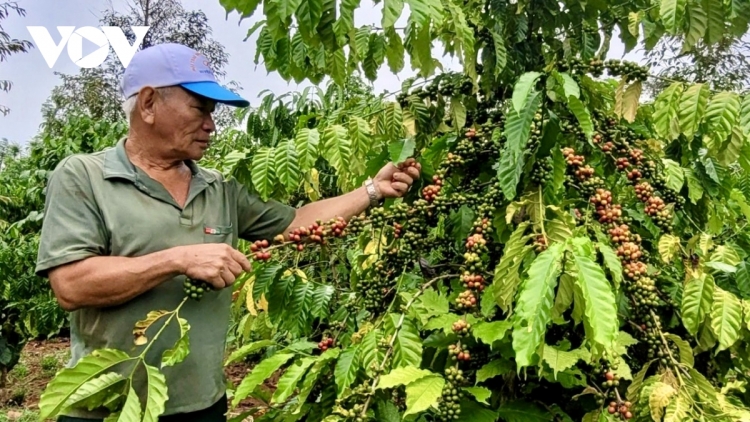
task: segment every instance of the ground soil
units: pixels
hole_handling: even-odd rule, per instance
[[[38,408],[39,397],[57,370],[61,369],[69,357],[69,338],[57,338],[43,341],[31,341],[25,346],[18,367],[9,373],[6,386],[0,389],[0,421],[15,421],[24,422],[29,415],[36,412]],[[232,385],[236,388],[251,368],[247,363],[238,362],[227,366],[225,372]],[[253,397],[242,401],[237,408],[231,409],[231,398],[229,404],[231,410],[228,419],[242,414],[264,404]],[[263,388],[273,391],[279,375],[275,374],[264,383]],[[252,421],[251,417],[244,420],[248,422]],[[53,366],[53,357],[57,364]]]

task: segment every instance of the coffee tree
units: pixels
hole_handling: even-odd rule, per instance
[[[750,280],[748,269],[750,170],[750,95],[711,91],[706,83],[673,82],[650,103],[640,104],[643,83],[653,76],[647,67],[606,57],[615,30],[629,52],[640,42],[649,49],[664,36],[682,37],[685,52],[699,43],[710,47],[724,37],[743,35],[750,20],[750,7],[742,1],[466,1],[410,0],[405,28],[396,27],[405,7],[401,0],[383,0],[381,28],[353,25],[359,2],[220,0],[228,12],[265,15],[250,31],[259,31],[256,60],[288,79],[319,81],[328,76],[339,85],[358,68],[371,80],[385,63],[396,73],[408,63],[420,73],[394,97],[360,107],[347,105],[300,115],[294,136],[259,148],[242,165],[260,198],[299,193],[301,180],[326,169],[342,190],[350,189],[390,160],[400,166],[421,165],[424,176],[404,199],[387,202],[349,221],[337,218],[247,245],[254,269],[237,284],[236,303],[248,310],[237,328],[243,343],[227,358],[227,365],[260,351],[263,358],[231,393],[233,407],[252,396],[259,405],[248,412],[258,421],[497,421],[750,421],[747,392]],[[97,352],[58,374],[39,403],[45,417],[71,406],[111,407],[117,420],[154,420],[168,395],[157,366],[178,364],[189,351],[189,322],[179,318],[177,311],[154,311],[135,326],[135,342],[146,349],[152,324],[162,318],[178,322],[183,336],[157,363],[109,350]],[[131,380],[111,370],[121,362],[145,364],[150,378],[144,404],[129,387]],[[461,59],[463,72],[442,72],[431,52],[434,42]],[[212,293],[200,280],[185,280],[186,300],[207,300]],[[275,373],[280,376],[273,390],[262,385]]]

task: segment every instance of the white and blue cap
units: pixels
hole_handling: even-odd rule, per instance
[[[180,86],[189,91],[217,102],[239,107],[249,107],[249,102],[231,91],[221,86],[217,81],[206,56],[199,52],[184,45],[173,43],[163,43],[146,48],[137,52],[124,72],[121,88],[125,98],[129,98],[139,92],[143,87],[148,86],[156,88],[171,86]]]

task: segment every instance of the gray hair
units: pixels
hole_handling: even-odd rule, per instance
[[[128,124],[130,124],[131,116],[136,106],[138,94],[135,94],[124,101],[122,105],[122,109],[126,117]]]

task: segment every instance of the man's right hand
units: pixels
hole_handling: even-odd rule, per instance
[[[233,284],[235,280],[242,272],[251,270],[251,265],[248,259],[240,252],[229,245],[221,243],[210,243],[181,246],[177,248],[184,274],[191,279],[202,280],[210,284],[217,289],[222,289]]]

